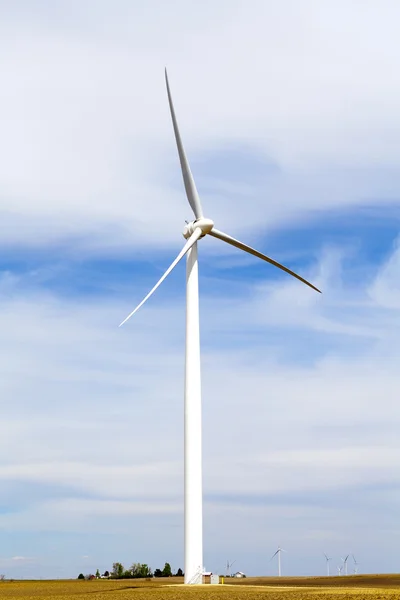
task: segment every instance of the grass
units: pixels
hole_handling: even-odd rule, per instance
[[[69,597],[73,600],[167,600],[264,600],[272,600],[400,600],[400,576],[395,575],[383,576],[364,576],[320,578],[247,578],[243,580],[230,579],[228,584],[226,579],[224,585],[214,586],[181,586],[182,578],[171,578],[167,580],[138,580],[50,581],[7,581],[0,583],[0,599],[11,600],[17,599],[32,600],[36,599],[51,600],[65,600]]]

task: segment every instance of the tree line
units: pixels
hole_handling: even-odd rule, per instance
[[[166,562],[163,569],[158,568],[153,571],[147,564],[137,563],[133,563],[130,568],[126,569],[123,564],[119,562],[115,562],[110,572],[106,571],[101,575],[98,568],[95,575],[85,575],[81,573],[79,574],[78,579],[88,579],[103,578],[120,579],[139,578],[162,577],[183,576],[183,572],[180,567],[175,574],[172,571],[170,564]]]

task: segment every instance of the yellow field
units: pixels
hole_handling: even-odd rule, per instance
[[[332,586],[321,582],[327,578],[301,578],[302,585],[298,584],[299,579],[281,578],[279,587],[272,578],[249,578],[244,582],[235,581],[232,585],[227,584],[216,586],[209,585],[188,587],[183,587],[178,580],[171,579],[162,581],[126,580],[115,581],[109,580],[79,581],[28,581],[4,582],[0,583],[0,597],[9,600],[22,598],[26,600],[34,599],[63,600],[70,597],[74,600],[124,600],[128,599],[139,600],[209,600],[217,599],[236,600],[260,600],[264,598],[268,600],[364,600],[400,600],[400,588],[392,587],[400,584],[398,576],[374,576],[371,581],[365,581],[367,577],[360,577],[360,586],[354,584],[356,578],[352,578],[352,585],[343,585],[343,578],[331,578]]]

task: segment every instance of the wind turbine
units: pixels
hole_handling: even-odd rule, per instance
[[[330,576],[330,572],[329,561],[332,560],[332,557],[328,557],[327,554],[324,553],[325,559],[326,557],[327,569],[327,576]]]
[[[278,576],[281,577],[281,551],[286,552],[285,550],[280,547],[278,547],[277,551],[273,554],[270,560],[272,560],[277,554],[278,556]]]
[[[153,288],[120,325],[124,324],[152,295],[185,255],[187,255],[186,280],[186,337],[185,370],[184,425],[184,475],[185,549],[185,583],[201,583],[203,567],[202,496],[202,445],[201,400],[200,351],[199,315],[198,264],[197,242],[207,235],[214,237],[263,260],[294,277],[316,291],[321,292],[316,287],[286,267],[258,251],[215,228],[212,220],[204,217],[199,197],[182,142],[176,118],[166,70],[165,77],[169,105],[186,195],[195,218],[184,226],[183,233],[186,242],[179,254]]]
[[[339,566],[337,567],[338,573],[338,575],[341,576],[343,568],[343,566]]]
[[[347,563],[349,556],[348,554],[345,559],[341,558],[342,562],[343,560],[343,565],[346,577],[348,574],[347,567]]]
[[[354,563],[354,573],[355,575],[358,574],[358,564],[355,558],[354,554],[352,554],[352,556]]]
[[[234,561],[230,562],[229,563],[229,559],[227,562],[226,577],[231,577],[231,568],[236,561],[236,558]]]

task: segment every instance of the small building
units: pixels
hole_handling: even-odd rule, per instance
[[[233,577],[240,578],[244,578],[246,577],[245,573],[239,571],[237,572],[233,575]]]

